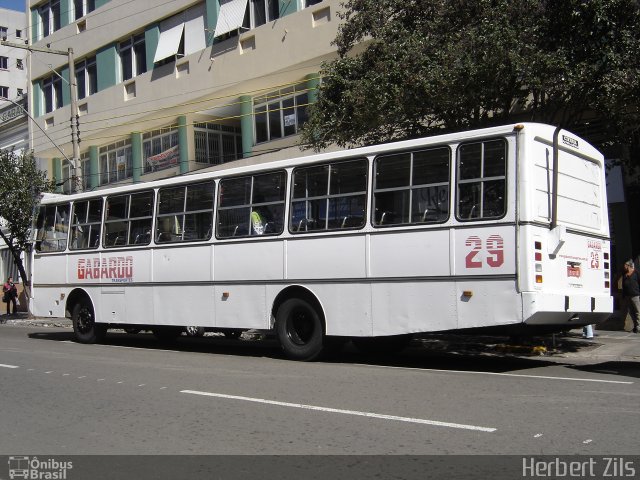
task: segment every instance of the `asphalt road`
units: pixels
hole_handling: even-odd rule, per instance
[[[638,452],[637,436],[640,425],[640,364],[623,362],[582,366],[544,360],[426,352],[414,348],[392,359],[372,361],[350,350],[330,362],[302,363],[285,360],[273,341],[252,342],[209,338],[179,340],[174,346],[160,346],[151,335],[110,334],[105,345],[84,345],[73,342],[69,329],[7,326],[0,330],[0,455],[43,453],[50,455],[93,454],[257,454],[420,455],[445,454],[630,455]]]

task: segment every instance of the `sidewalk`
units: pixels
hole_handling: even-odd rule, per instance
[[[596,331],[596,336],[592,339],[582,339],[581,329],[575,329],[564,335],[525,338],[517,343],[507,337],[458,335],[453,333],[423,335],[411,345],[435,352],[445,352],[466,354],[503,355],[514,357],[539,357],[547,359],[567,360],[583,363],[598,363],[610,361],[627,362],[638,362],[640,367],[640,334],[635,334],[621,329],[622,323],[618,322],[608,325],[602,325]],[[27,326],[65,328],[72,328],[71,319],[54,317],[50,318],[34,317],[26,313],[18,313],[10,316],[0,315],[1,326]],[[606,331],[601,327],[614,328]]]

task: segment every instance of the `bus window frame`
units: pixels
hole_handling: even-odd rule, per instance
[[[96,245],[92,246],[73,248],[73,239],[69,243],[68,250],[72,252],[86,250],[96,250],[102,246],[102,234],[104,226],[105,197],[92,197],[73,201],[71,207],[71,221],[69,227],[70,233],[70,237],[72,237],[74,227],[81,226],[90,226],[99,225],[100,229],[98,237],[98,241]],[[88,204],[94,201],[100,201],[102,204],[100,218],[99,222],[87,222],[72,223],[76,212],[76,204],[85,202]]]
[[[36,225],[37,231],[34,243],[35,246],[34,251],[37,255],[44,254],[58,254],[66,252],[69,247],[69,241],[71,225],[71,218],[72,204],[70,201],[50,203],[43,205],[39,205],[38,214],[36,218]],[[47,228],[39,228],[38,224],[38,220],[41,214],[41,210],[44,206],[45,211],[50,208],[54,208],[54,220],[57,216],[58,208],[65,205],[68,207],[68,215],[66,227],[66,232],[58,232],[67,234],[64,238],[55,238],[47,239],[46,236]],[[54,250],[42,250],[42,243],[47,241],[55,241],[59,246],[60,242],[64,242],[64,248],[58,248]],[[54,221],[52,233],[58,233],[57,225],[64,225],[64,223],[57,223]],[[47,216],[45,212],[43,223],[44,223]]]
[[[157,188],[155,194],[152,228],[154,244],[158,246],[165,245],[171,245],[198,242],[207,242],[212,240],[215,218],[217,187],[217,180],[211,177],[210,179],[191,183],[185,183]],[[186,215],[203,213],[211,211],[211,225],[209,229],[209,235],[204,238],[192,239],[188,240],[184,239],[185,228],[184,230],[185,219]],[[212,184],[213,189],[212,194],[211,210],[194,210],[190,211],[186,210],[187,195],[186,190],[190,187],[202,186],[207,184]],[[183,210],[169,213],[160,214],[160,206],[161,190],[176,189],[181,187],[185,192],[183,203]],[[181,239],[173,239],[166,241],[159,241],[160,234],[168,232],[160,232],[160,221],[165,218],[174,218],[182,215],[182,231],[180,234]]]
[[[156,200],[156,189],[144,189],[139,190],[108,195],[104,198],[102,227],[103,229],[101,237],[102,247],[105,249],[131,248],[148,246],[151,244],[151,240],[154,224],[154,208]],[[149,216],[141,217],[131,217],[131,197],[135,195],[149,194],[148,193],[152,194],[151,203],[151,212]],[[137,220],[145,219],[150,218],[150,231],[146,242],[134,243],[128,243],[128,239],[131,234],[131,222]],[[122,219],[108,221],[107,218],[108,203],[110,199],[117,197],[128,197],[127,206],[127,214],[126,218]],[[126,236],[124,244],[107,245],[106,239],[108,223],[126,222],[127,226]]]
[[[224,176],[219,178],[216,184],[217,189],[215,199],[214,222],[215,240],[229,240],[279,236],[283,234],[285,230],[284,226],[287,219],[287,190],[291,177],[285,168],[272,170],[258,171],[253,173],[241,175]],[[282,204],[282,230],[276,232],[252,233],[254,229],[250,221],[248,225],[249,229],[247,234],[223,236],[219,233],[220,212],[233,209],[248,208],[250,212],[249,220],[254,207],[278,205]],[[284,174],[283,189],[283,200],[276,202],[260,202],[254,203],[253,199],[254,177],[278,174]],[[223,194],[223,183],[230,180],[245,179],[250,177],[251,181],[250,203],[225,207],[221,207],[221,201]]]
[[[503,219],[507,216],[509,208],[509,161],[510,157],[509,152],[509,142],[505,136],[497,136],[470,140],[459,143],[456,147],[455,170],[455,197],[454,201],[455,217],[458,222],[474,222],[495,221]],[[505,161],[504,162],[504,175],[491,177],[478,177],[470,179],[465,179],[462,184],[480,183],[482,185],[486,182],[502,179],[504,183],[503,213],[499,216],[485,217],[463,218],[459,215],[460,192],[459,188],[460,184],[460,161],[461,147],[473,144],[483,144],[498,140],[502,141],[504,148]],[[484,170],[484,145],[481,160],[481,169]],[[481,195],[481,206],[484,202],[484,188]]]
[[[372,227],[377,229],[407,227],[418,227],[436,225],[440,225],[446,223],[451,219],[452,196],[452,187],[454,183],[452,179],[454,163],[453,148],[448,144],[425,146],[414,149],[390,152],[386,152],[378,154],[373,158],[372,165],[371,200],[371,211],[370,220]],[[410,194],[409,201],[409,219],[411,219],[413,203],[412,191],[427,187],[444,185],[446,182],[439,182],[427,184],[413,185],[413,168],[414,154],[441,149],[446,149],[448,153],[448,174],[446,184],[448,188],[447,205],[447,216],[443,220],[416,222],[412,221],[404,223],[377,223],[375,218],[376,210],[375,194],[381,192],[391,192],[408,191]],[[380,158],[402,154],[410,154],[409,184],[401,187],[394,187],[382,189],[376,189],[376,175],[377,163]]]
[[[294,167],[291,172],[290,179],[290,189],[288,201],[287,227],[288,231],[291,235],[299,235],[330,232],[346,232],[361,231],[367,227],[367,212],[369,205],[369,183],[371,168],[371,161],[369,157],[365,156],[356,156],[354,157],[336,160],[332,160],[299,166]],[[364,197],[362,224],[357,226],[352,226],[332,228],[325,228],[308,230],[300,230],[300,226],[296,229],[294,229],[292,213],[294,212],[293,203],[303,201],[307,202],[314,201],[318,201],[351,197],[358,197],[359,195]],[[365,169],[364,190],[356,192],[350,192],[342,194],[331,194],[331,169],[328,173],[326,193],[318,196],[299,198],[294,198],[295,190],[295,175],[298,170],[322,167],[330,167],[334,165],[339,165],[357,161],[364,162],[366,167]],[[328,227],[328,207],[325,219],[325,225]],[[310,219],[306,218],[299,221],[307,221]]]

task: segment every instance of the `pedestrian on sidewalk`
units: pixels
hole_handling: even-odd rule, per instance
[[[628,312],[630,312],[633,323],[633,333],[638,333],[638,330],[640,322],[640,277],[635,269],[634,261],[630,259],[625,262],[624,267],[624,272],[622,278],[622,295],[625,304],[623,309],[623,319],[625,319]]]
[[[16,313],[17,302],[16,301],[18,295],[16,287],[11,276],[9,276],[6,283],[3,286],[3,301],[7,304],[6,310],[6,314],[10,316],[10,307],[12,303],[13,305],[12,314]]]

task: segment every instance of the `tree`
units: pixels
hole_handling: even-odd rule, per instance
[[[343,146],[357,146],[525,120],[559,124],[567,128],[598,118],[607,128],[607,137],[611,142],[640,143],[640,8],[634,0],[347,0],[340,16],[343,21],[335,41],[339,57],[323,65],[321,74],[323,78],[317,103],[311,106],[301,142],[317,150],[334,143]]]
[[[26,273],[22,260],[22,253],[28,250],[29,243],[29,236],[34,210],[43,192],[52,191],[54,186],[52,181],[47,180],[46,174],[38,169],[32,153],[23,153],[19,154],[9,150],[0,150],[0,213],[2,220],[2,228],[0,228],[0,235],[10,250],[21,277],[25,285],[30,285],[30,280]]]

